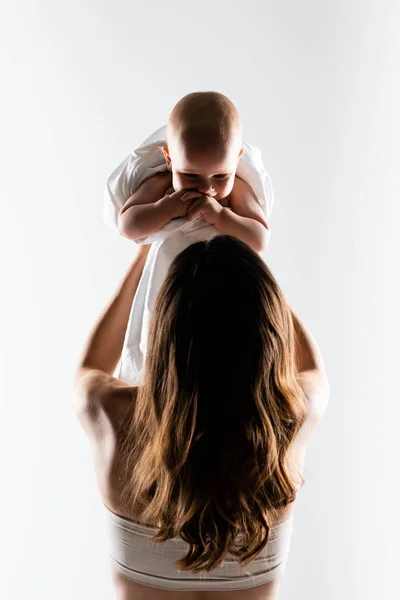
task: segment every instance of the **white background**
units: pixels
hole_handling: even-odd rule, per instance
[[[1,284],[1,356],[0,367],[1,419],[1,597],[8,600],[107,600],[114,597],[106,554],[102,507],[95,483],[89,445],[72,411],[72,377],[85,337],[128,267],[135,248],[102,223],[103,188],[109,174],[135,146],[164,123],[177,99],[194,90],[218,90],[232,99],[242,115],[245,140],[260,147],[275,190],[268,261],[288,299],[307,323],[322,349],[332,390],[328,414],[309,447],[305,472],[306,484],[299,496],[290,556],[282,586],[281,600],[369,600],[398,598],[399,350],[399,139],[400,7],[394,0],[212,1],[128,2],[84,1],[1,2]]]

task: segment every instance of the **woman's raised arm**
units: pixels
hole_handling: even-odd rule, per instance
[[[87,375],[88,371],[100,371],[111,376],[114,372],[121,354],[129,316],[132,304],[150,247],[150,245],[140,245],[134,259],[127,273],[109,302],[94,325],[83,350],[77,369],[77,377],[78,381],[82,376]]]

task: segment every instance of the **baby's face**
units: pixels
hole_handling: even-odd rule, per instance
[[[168,167],[173,172],[172,184],[175,190],[186,189],[193,189],[213,197],[217,200],[225,198],[231,193],[235,179],[235,175],[242,150],[238,150],[237,146],[233,146],[227,151],[214,150],[209,152],[197,153],[188,153],[182,145],[172,143],[168,148],[164,154]]]

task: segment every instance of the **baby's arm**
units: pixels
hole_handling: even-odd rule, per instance
[[[158,231],[166,224],[175,218],[186,215],[190,203],[183,203],[175,194],[172,196],[168,195],[173,192],[172,183],[172,177],[171,172],[167,171],[155,175],[143,182],[133,195],[129,198],[120,211],[118,219],[118,230],[121,235],[133,241],[138,240]]]
[[[230,204],[233,211],[223,209],[215,225],[219,233],[235,236],[248,244],[259,253],[268,247],[270,233],[267,221],[263,211],[252,188],[244,181],[236,176],[234,186],[230,196]]]

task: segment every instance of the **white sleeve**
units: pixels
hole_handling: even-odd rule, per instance
[[[167,169],[166,163],[162,152],[159,147],[165,144],[166,127],[163,126],[150,135],[145,141],[122,161],[110,175],[107,180],[104,193],[103,216],[105,223],[113,228],[117,229],[118,216],[121,209],[125,203],[138,187],[147,179],[154,175]]]

